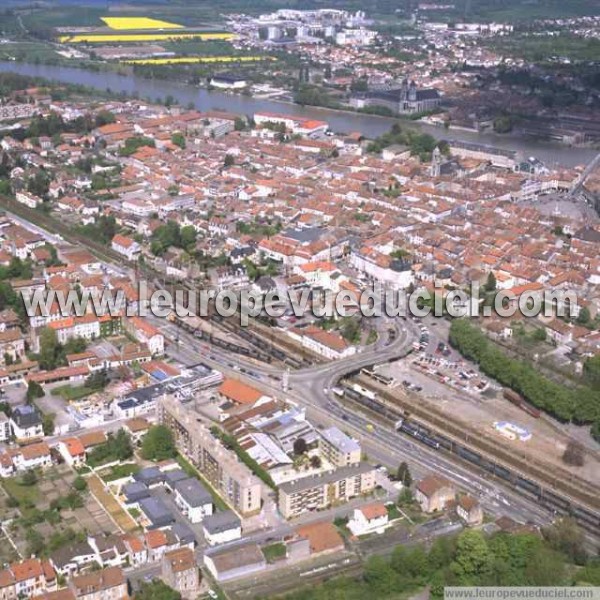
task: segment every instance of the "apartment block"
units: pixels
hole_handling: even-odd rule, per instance
[[[159,403],[159,421],[167,426],[173,433],[178,448],[202,474],[232,505],[240,513],[245,516],[259,513],[261,506],[261,482],[244,464],[239,461],[235,453],[227,449],[200,423],[195,415],[185,408],[172,396],[165,396]]]
[[[172,588],[179,592],[184,599],[198,597],[200,586],[200,573],[195,558],[193,550],[189,548],[180,548],[164,554],[162,559],[161,572],[163,580]]]
[[[279,488],[279,497],[278,504],[281,514],[286,518],[294,518],[310,510],[317,510],[325,508],[334,503],[345,502],[352,498],[372,491],[375,487],[375,472],[372,466],[367,463],[359,463],[327,472],[284,483]]]
[[[325,459],[332,464],[338,467],[343,467],[360,463],[361,457],[361,448],[359,443],[344,433],[338,428],[333,426],[324,430],[320,431],[320,449]]]

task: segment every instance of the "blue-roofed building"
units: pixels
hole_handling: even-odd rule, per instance
[[[125,504],[137,504],[141,500],[150,497],[150,492],[146,484],[142,482],[135,481],[127,484],[120,490],[125,497]]]
[[[174,524],[171,528],[172,533],[173,533],[179,542],[180,546],[188,546],[193,549],[196,543],[196,537],[194,533],[191,528],[187,525],[179,522]]]
[[[157,467],[153,466],[142,469],[133,476],[135,481],[143,483],[150,488],[160,485],[164,484],[165,480],[165,474]]]
[[[159,398],[166,392],[162,382],[154,385],[139,389],[129,393],[127,396],[114,402],[113,407],[115,414],[121,418],[131,418],[147,414],[155,410]]]
[[[187,479],[189,476],[181,469],[176,469],[165,472],[165,478],[164,482],[167,487],[173,492],[175,490],[175,486],[177,482]]]
[[[156,529],[168,526],[175,522],[175,518],[169,509],[161,499],[151,496],[151,497],[143,499],[139,502],[140,509],[150,522],[148,529]]]
[[[199,523],[206,515],[211,515],[213,511],[212,496],[199,480],[190,477],[186,479],[178,481],[175,485],[174,499],[176,504],[192,523]]]
[[[35,406],[26,404],[18,406],[13,409],[9,422],[13,433],[17,440],[29,440],[43,437],[43,429],[42,418],[39,412]]]
[[[231,510],[225,510],[206,517],[203,521],[203,528],[205,539],[209,545],[215,545],[224,543],[241,538],[241,519]]]

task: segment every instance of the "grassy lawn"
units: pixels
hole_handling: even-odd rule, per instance
[[[29,486],[23,485],[21,483],[21,476],[2,479],[2,485],[7,493],[13,498],[18,501],[21,509],[22,510],[27,507],[34,507],[39,500],[39,488],[37,484]]]
[[[275,543],[268,546],[263,547],[262,551],[268,563],[272,563],[279,560],[283,559],[286,555],[286,548],[285,544],[281,543]]]
[[[388,517],[390,521],[397,519],[402,518],[402,515],[395,504],[390,504],[392,505],[386,505],[386,508],[388,513]]]
[[[136,464],[122,464],[113,467],[109,469],[101,471],[99,474],[102,479],[106,482],[110,482],[133,475],[140,470],[140,466]]]
[[[194,477],[200,480],[205,486],[211,494],[216,508],[219,511],[227,510],[230,508],[228,505],[213,487],[201,474],[195,467],[180,454],[175,458],[181,467],[190,477]]]
[[[63,386],[58,387],[52,390],[52,394],[60,396],[65,400],[70,401],[77,400],[85,397],[93,393],[95,391],[92,389],[84,386],[80,386],[74,387],[68,384]]]

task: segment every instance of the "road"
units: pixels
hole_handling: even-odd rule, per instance
[[[307,409],[307,415],[314,424],[325,427],[335,425],[346,431],[359,440],[370,461],[394,468],[402,461],[408,462],[414,478],[418,479],[431,472],[441,473],[450,480],[460,489],[479,499],[485,511],[494,516],[508,515],[520,522],[530,521],[539,525],[547,525],[553,519],[553,514],[536,503],[498,482],[478,473],[448,457],[379,424],[375,425],[372,432],[366,428],[372,421],[361,413],[349,411],[327,391],[349,370],[401,356],[408,351],[417,332],[414,323],[406,321],[394,343],[385,347],[363,352],[344,360],[312,366],[289,373],[289,386],[284,395]],[[167,353],[175,360],[189,365],[203,362],[231,377],[240,378],[240,367],[246,370],[245,376],[250,376],[254,385],[275,396],[282,396],[281,378],[282,372],[274,379],[275,367],[256,364],[252,361],[207,346],[186,332],[179,330],[179,343],[167,346]],[[166,327],[163,320],[163,332],[168,333],[171,327]]]
[[[400,321],[381,317],[376,326],[381,331],[384,326],[393,326],[398,333],[392,344],[384,335],[376,345],[343,360],[312,366],[289,373],[287,395],[290,399],[307,408],[309,416],[317,425],[335,424],[358,438],[371,459],[393,467],[403,460],[409,463],[416,479],[431,471],[444,473],[459,488],[479,498],[485,510],[494,515],[507,514],[520,521],[530,521],[540,524],[548,523],[554,515],[538,506],[536,502],[495,481],[490,480],[444,456],[384,427],[377,426],[373,432],[365,429],[370,420],[359,413],[350,412],[332,399],[327,391],[344,375],[353,370],[371,364],[399,358],[408,352],[413,341],[418,335],[415,325],[410,320]],[[272,366],[263,365],[200,343],[196,338],[163,319],[153,318],[171,342],[167,349],[168,354],[177,361],[189,365],[204,362],[232,377],[240,377],[242,368],[255,385],[276,396],[281,394],[283,371]],[[24,226],[55,240],[55,236],[21,218],[15,217]]]

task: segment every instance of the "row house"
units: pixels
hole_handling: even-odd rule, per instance
[[[121,600],[128,597],[128,586],[126,578],[121,567],[109,567],[104,569],[73,577],[69,583],[69,587],[74,593],[78,600]]]
[[[47,468],[52,466],[53,462],[51,452],[49,446],[44,442],[40,442],[17,448],[10,448],[6,451],[0,454],[0,477],[10,477],[16,474],[16,473],[38,468]]]
[[[90,314],[79,317],[69,317],[49,323],[48,326],[56,332],[59,343],[64,345],[69,340],[77,338],[82,338],[88,340],[92,340],[100,337],[101,332],[100,327],[100,322],[97,316]]]
[[[20,598],[34,598],[42,594],[56,591],[58,589],[57,576],[49,561],[42,560],[35,558],[32,558],[10,564],[0,572],[0,598],[3,600],[16,600]]]

